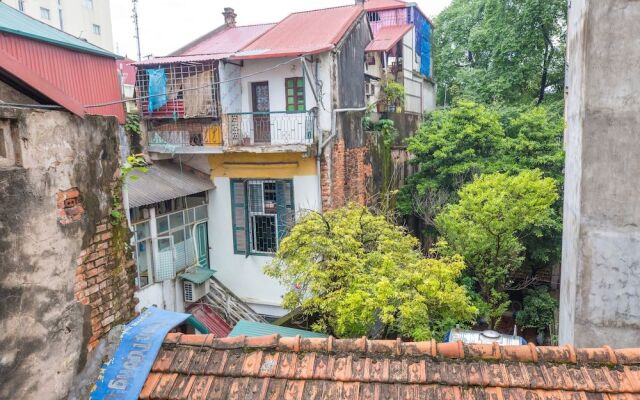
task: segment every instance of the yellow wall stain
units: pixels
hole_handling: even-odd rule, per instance
[[[291,178],[294,176],[303,176],[316,175],[316,162],[315,158],[306,156],[300,153],[225,153],[223,154],[214,154],[210,155],[208,160],[212,171],[211,174],[212,178],[217,177],[240,178],[263,178],[282,179]]]

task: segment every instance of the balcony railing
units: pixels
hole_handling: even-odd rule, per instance
[[[256,112],[254,113],[231,113],[223,115],[223,129],[225,146],[258,146],[281,145],[307,145],[312,144],[314,139],[316,119],[314,114],[309,112]]]
[[[176,123],[175,130],[170,130],[166,129],[160,130],[149,129],[149,143],[151,151],[167,152],[172,153],[177,151],[184,152],[191,148],[194,151],[199,152],[207,147],[221,147],[223,143],[222,140],[222,129],[220,125],[212,125],[202,127],[198,126],[194,129],[189,125],[182,126]]]

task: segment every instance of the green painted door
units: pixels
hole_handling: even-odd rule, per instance
[[[196,225],[195,230],[195,237],[197,253],[198,262],[201,267],[205,268],[209,268],[209,258],[208,233],[207,222],[203,222]]]

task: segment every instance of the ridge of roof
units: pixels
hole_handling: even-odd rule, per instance
[[[371,340],[364,337],[357,339],[337,339],[331,336],[323,338],[282,337],[278,334],[256,337],[241,336],[217,338],[212,335],[199,335],[176,333],[169,333],[163,343],[176,345],[195,346],[224,350],[237,349],[271,349],[283,352],[306,353],[310,352],[343,354],[348,353],[371,356],[380,355],[400,357],[401,356],[474,361],[481,360],[495,362],[503,361],[533,363],[609,365],[640,365],[640,348],[612,349],[609,345],[598,348],[576,348],[571,345],[559,346],[537,346],[533,344],[510,346],[501,346],[496,343],[490,344],[465,344],[461,342],[438,343],[434,340],[418,342],[404,342],[400,340]]]
[[[321,8],[308,10],[304,10],[292,12],[287,15],[287,17],[295,14],[308,13],[320,11],[331,10],[341,8],[360,8],[364,10],[364,8],[362,5],[354,4],[348,4],[346,5],[338,6],[334,6]]]
[[[6,4],[0,1],[0,8],[5,8],[0,14],[0,32],[4,32],[27,38],[44,42],[77,51],[117,59],[121,59],[122,57],[114,53],[97,46],[77,37],[25,14]]]

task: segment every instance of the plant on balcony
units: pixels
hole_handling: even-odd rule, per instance
[[[386,105],[389,112],[395,112],[404,105],[405,93],[405,89],[403,85],[397,82],[391,81],[387,81],[383,87],[382,90],[383,95],[382,100]]]

